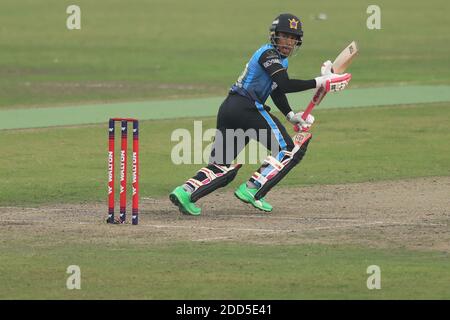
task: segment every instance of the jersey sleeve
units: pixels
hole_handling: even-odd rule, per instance
[[[273,82],[277,83],[277,88],[284,93],[300,92],[303,91],[315,88],[316,87],[316,83],[315,79],[307,80],[294,79],[290,79],[285,69],[281,71],[276,73],[272,77]]]
[[[292,111],[286,96],[281,90],[277,89],[276,89],[271,93],[271,97],[273,101],[279,110],[282,112],[285,117],[288,113]]]
[[[278,72],[285,69],[282,64],[281,58],[280,57],[278,53],[273,49],[269,49],[264,52],[260,57],[258,61],[258,62],[261,66],[271,77]]]

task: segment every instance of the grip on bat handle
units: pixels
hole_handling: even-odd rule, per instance
[[[316,105],[312,102],[311,101],[303,113],[301,118],[305,121],[315,106]],[[303,131],[307,131],[310,129],[308,128],[302,128],[302,130],[300,130],[300,128],[298,124],[297,124],[295,125],[294,126],[294,131],[296,132]]]
[[[294,126],[294,130],[295,132],[299,132],[301,131],[305,132],[309,131],[309,128],[301,128],[301,130],[298,124],[297,124],[295,125]]]

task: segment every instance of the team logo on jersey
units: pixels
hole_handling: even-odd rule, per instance
[[[288,19],[290,24],[290,28],[292,29],[296,29],[297,31],[299,21],[294,19],[294,17],[291,21],[291,19]]]
[[[267,60],[265,63],[264,61],[263,65],[266,69],[267,68],[274,64],[281,64],[281,63],[280,59],[276,58],[274,59]]]

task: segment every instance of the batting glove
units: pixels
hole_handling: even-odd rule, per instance
[[[314,116],[310,114],[307,116],[305,120],[302,118],[303,114],[303,112],[294,113],[293,111],[292,111],[288,113],[286,117],[288,121],[294,125],[298,125],[300,127],[304,129],[308,129],[311,127],[315,120]]]
[[[326,75],[315,78],[316,84],[316,88],[324,87],[326,90],[326,92],[332,91],[333,92],[344,90],[348,85],[352,77],[351,73],[337,74],[332,73],[327,75]]]
[[[333,73],[332,68],[332,62],[329,60],[328,60],[324,62],[321,67],[321,76],[328,75],[332,73]]]

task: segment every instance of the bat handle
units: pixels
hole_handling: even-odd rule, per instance
[[[296,132],[300,132],[300,131],[304,132],[308,132],[310,128],[300,128],[299,125],[294,125],[294,131]]]
[[[304,112],[303,111],[302,118],[304,120],[306,120],[308,116],[309,116],[316,104],[315,103],[311,101]]]
[[[308,105],[304,112],[303,111],[302,118],[304,120],[306,120],[308,116],[312,111],[315,106],[315,104],[312,100]],[[302,128],[301,130],[297,123],[295,126],[294,124],[294,131],[296,132],[303,131],[307,131],[310,129],[308,128]]]

